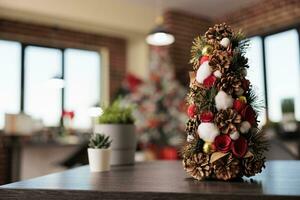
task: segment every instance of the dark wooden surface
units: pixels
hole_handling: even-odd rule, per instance
[[[262,174],[256,176],[251,179],[245,177],[243,180],[231,182],[213,181],[196,181],[186,176],[180,161],[159,161],[155,162],[138,163],[134,166],[113,167],[111,171],[99,173],[90,173],[88,166],[81,167],[60,173],[57,173],[25,181],[18,182],[6,185],[0,186],[0,199],[53,200],[65,200],[70,199],[74,200],[113,199],[173,199],[221,199],[225,200],[230,199],[300,199],[300,161],[271,161],[267,163],[267,167]]]

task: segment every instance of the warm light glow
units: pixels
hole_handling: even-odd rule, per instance
[[[89,109],[89,115],[92,117],[98,117],[102,115],[103,113],[103,109],[100,107],[92,107],[90,108]]]
[[[175,40],[174,36],[168,33],[162,32],[157,32],[153,33],[147,36],[146,41],[148,44],[156,46],[163,46],[172,44]]]

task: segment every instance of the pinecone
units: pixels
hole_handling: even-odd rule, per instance
[[[216,87],[217,85],[218,90],[222,90],[228,94],[239,93],[242,88],[242,81],[241,77],[237,74],[233,72],[230,72],[223,76],[222,76],[220,80],[218,81]]]
[[[193,154],[192,156],[183,159],[183,164],[184,168],[189,175],[198,180],[202,180],[210,176],[212,171],[212,168],[209,162],[209,156],[208,154],[200,153],[196,153],[198,154]]]
[[[239,114],[234,110],[230,108],[229,108],[225,110],[221,110],[216,114],[215,121],[216,124],[221,131],[222,133],[227,134],[237,130],[237,126],[241,123],[242,119],[240,114]]]
[[[211,67],[213,71],[215,71],[219,70],[222,74],[228,71],[228,70],[230,66],[231,61],[231,57],[229,53],[227,51],[215,50],[212,55],[210,59],[209,64]]]
[[[261,173],[262,169],[265,168],[265,158],[256,160],[252,158],[245,158],[247,159],[243,159],[242,164],[243,168],[242,170],[244,175],[248,177],[253,176],[258,173]]]
[[[229,155],[222,158],[218,160],[213,163],[214,177],[215,175],[217,179],[226,180],[224,181],[229,180],[238,177],[238,176],[240,173],[240,161],[236,158],[233,157],[232,154],[229,154]]]
[[[209,28],[207,32],[205,34],[206,40],[207,38],[208,43],[213,45],[217,43],[221,40],[226,37],[230,39],[232,36],[232,31],[230,27],[225,23],[221,23],[223,24],[218,24],[213,27],[214,28]]]
[[[196,118],[191,118],[191,120],[190,118],[186,124],[186,133],[189,135],[193,135],[194,137],[197,131],[197,129],[199,125],[199,120]]]

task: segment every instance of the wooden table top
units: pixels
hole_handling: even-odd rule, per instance
[[[90,172],[88,166],[84,166],[63,172],[1,186],[0,189],[0,199],[18,199],[35,200],[39,199],[48,200],[65,200],[70,199],[74,200],[95,199],[141,199],[145,200],[150,199],[189,199],[193,198],[202,199],[284,199],[300,199],[300,161],[269,161],[265,170],[260,174],[251,179],[245,178],[240,181],[231,182],[215,181],[197,181],[188,177],[183,169],[180,161],[156,161],[150,162],[138,163],[133,166],[123,166],[113,167],[111,171],[107,172],[95,173]]]

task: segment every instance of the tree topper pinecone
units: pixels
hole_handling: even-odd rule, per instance
[[[244,57],[246,49],[248,45],[248,41],[241,32],[234,32],[227,24],[222,23],[208,29],[204,36],[195,37],[191,51],[192,57],[190,61],[193,66],[193,71],[189,72],[191,80],[189,85],[190,90],[187,96],[189,119],[186,126],[187,140],[182,149],[183,165],[185,170],[189,175],[198,180],[213,179],[228,180],[244,176],[249,177],[261,172],[264,167],[265,159],[264,153],[267,149],[267,143],[263,133],[258,128],[258,112],[262,107],[250,83],[246,78],[248,65],[248,60]]]

